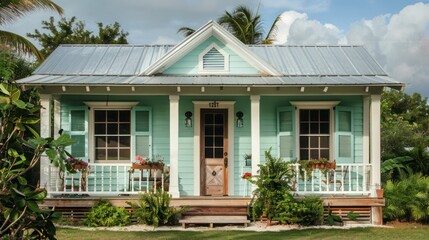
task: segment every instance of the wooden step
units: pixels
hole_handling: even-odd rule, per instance
[[[214,227],[214,224],[220,224],[224,225],[229,224],[243,224],[246,228],[249,222],[251,221],[247,220],[247,216],[239,216],[219,215],[213,215],[209,216],[186,216],[178,222],[181,223],[183,228],[186,228],[187,224],[209,224],[209,227],[212,228]]]

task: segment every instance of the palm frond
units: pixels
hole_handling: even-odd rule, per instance
[[[31,55],[36,57],[39,61],[43,61],[44,57],[32,43],[23,37],[14,33],[6,31],[0,30],[0,45],[2,45],[6,46],[12,50],[13,51],[20,55]]]
[[[177,33],[181,33],[186,37],[187,37],[193,34],[195,31],[194,29],[187,27],[182,27],[178,29]]]
[[[50,0],[2,0],[0,3],[0,25],[6,23],[11,22],[21,17],[27,13],[33,11],[37,9],[49,9],[55,11],[61,15],[63,14],[63,9],[58,5]]]
[[[264,44],[272,44],[275,38],[276,38],[278,27],[277,29],[277,24],[280,19],[281,19],[281,15],[278,15],[271,25],[270,29],[267,34],[265,39],[261,42]]]

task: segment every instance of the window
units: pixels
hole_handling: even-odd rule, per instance
[[[130,160],[131,154],[131,110],[94,110],[94,132],[95,154],[95,161],[109,161]]]
[[[203,73],[217,73],[228,72],[229,70],[229,55],[216,44],[214,43],[213,43],[205,49],[199,56],[199,71]]]
[[[323,158],[330,159],[330,109],[299,109],[299,144],[300,160],[320,159]]]

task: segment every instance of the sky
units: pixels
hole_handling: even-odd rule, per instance
[[[155,0],[53,0],[65,10],[64,16],[68,18],[75,16],[80,20],[84,21],[88,29],[95,31],[97,27],[96,23],[111,24],[117,21],[125,31],[129,32],[128,40],[129,44],[178,44],[184,37],[176,32],[178,28],[185,26],[197,29],[212,19],[215,20],[226,11],[232,11],[237,5],[244,4],[254,10],[258,9],[263,21],[266,33],[276,17],[281,14],[281,20],[277,26],[275,44],[304,45],[334,45],[338,44],[363,45],[391,77],[406,83],[405,91],[409,93],[418,92],[424,96],[429,98],[429,0],[420,1],[402,0]],[[57,20],[61,17],[52,11],[40,10],[25,16],[12,23],[1,27],[7,30],[24,35],[42,27],[41,20],[48,20],[51,15]],[[35,40],[29,39],[38,46]]]

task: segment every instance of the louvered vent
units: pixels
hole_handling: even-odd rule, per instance
[[[225,58],[217,49],[213,47],[211,50],[206,53],[203,57],[203,69],[206,70],[224,70],[225,68]]]

